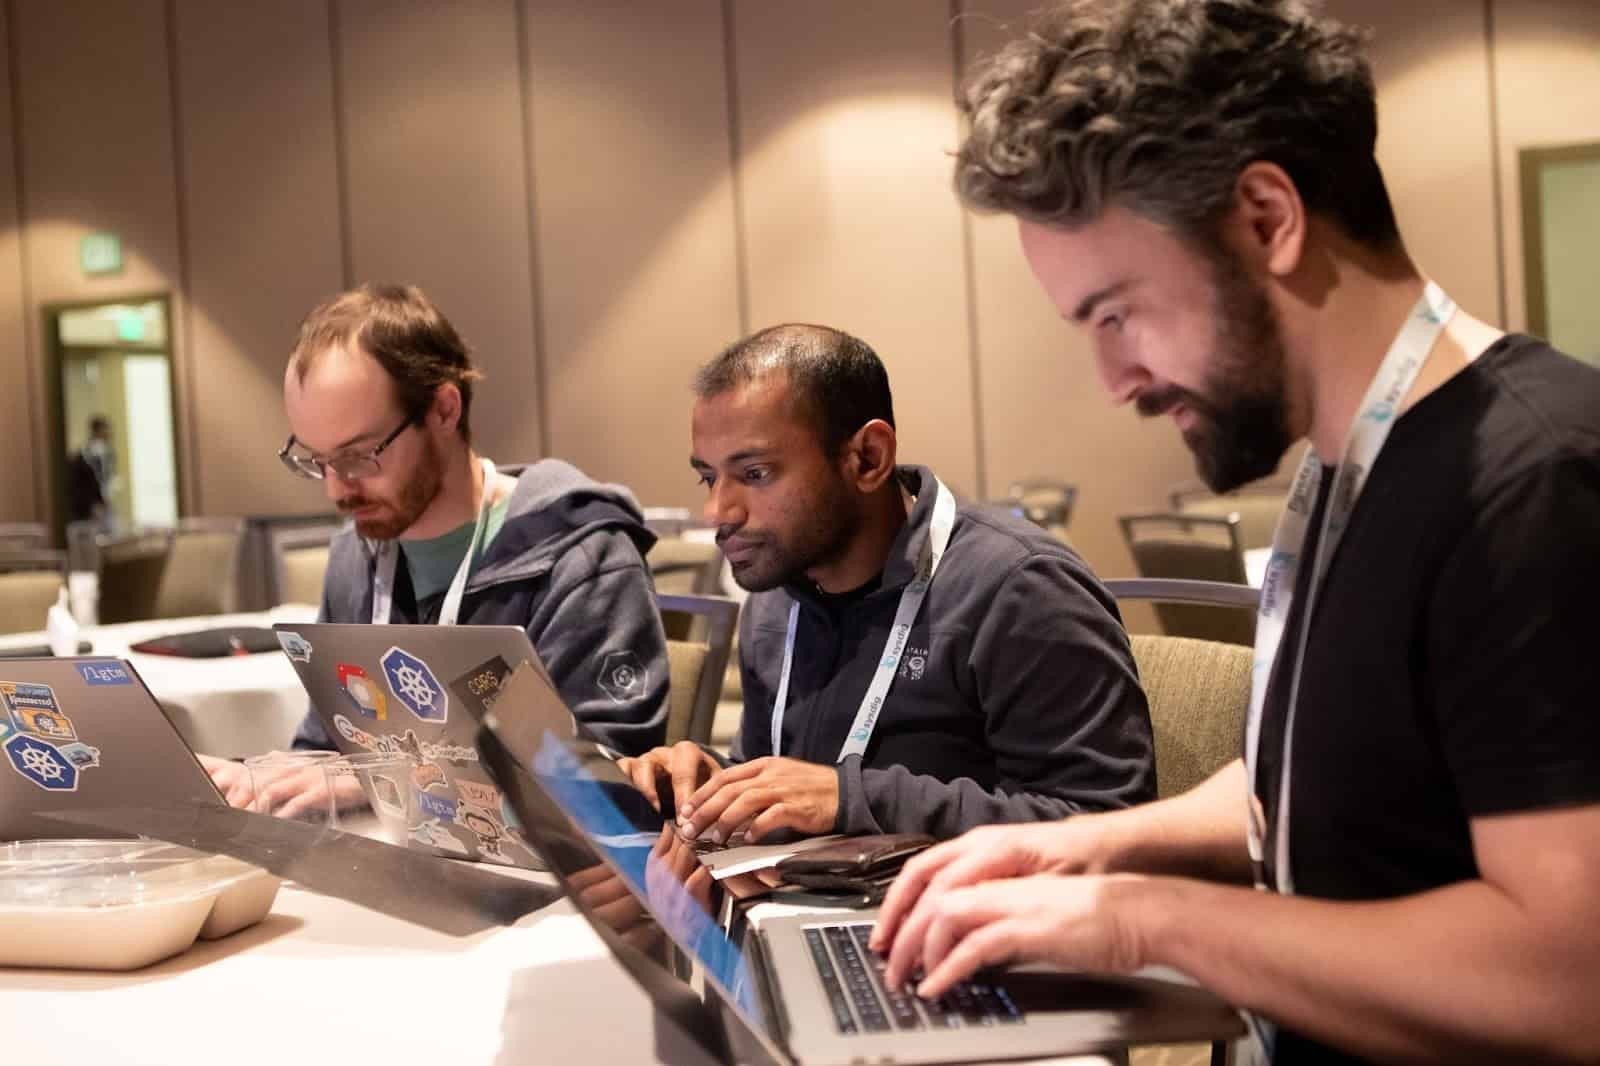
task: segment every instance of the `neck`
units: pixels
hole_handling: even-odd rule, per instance
[[[1345,247],[1322,258],[1315,280],[1294,290],[1298,322],[1284,327],[1288,358],[1290,421],[1297,436],[1307,437],[1324,462],[1337,463],[1354,417],[1371,382],[1395,338],[1424,291],[1426,280],[1403,252],[1381,256]]]
[[[909,500],[896,478],[868,499],[864,520],[843,553],[830,563],[812,568],[805,575],[825,593],[836,594],[854,590],[882,573],[886,565],[891,548],[907,521],[909,513]]]
[[[424,540],[440,536],[477,517],[484,492],[492,490],[492,486],[485,486],[481,461],[475,452],[469,447],[451,449],[448,453],[438,493],[416,521],[399,536],[404,540]]]

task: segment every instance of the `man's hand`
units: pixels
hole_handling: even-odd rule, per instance
[[[676,811],[680,814],[695,791],[719,770],[719,763],[693,741],[681,741],[675,745],[655,748],[638,757],[618,759],[617,765],[659,813],[660,807],[658,788],[663,783],[670,783]]]
[[[1079,815],[1062,822],[980,827],[919,854],[905,865],[886,896],[870,941],[872,949],[904,960],[920,954],[927,929],[946,894],[981,882],[1043,874],[1068,874],[1100,871],[1104,866],[1097,856],[1098,816]]]
[[[724,843],[739,833],[752,842],[782,828],[813,835],[832,832],[837,819],[839,798],[838,772],[835,767],[784,757],[764,757],[716,772],[678,807],[679,823],[685,837],[692,840],[702,836],[716,843]]]
[[[927,907],[927,920],[915,942],[905,935],[898,939],[884,980],[889,987],[898,987],[920,968],[926,975],[916,989],[919,995],[933,1000],[982,968],[1016,962],[1045,962],[1068,969],[1102,973],[1131,973],[1145,964],[1146,954],[1132,911],[1148,879],[1137,875],[1082,876],[1070,877],[1046,875],[986,883],[946,893]]]
[[[249,773],[242,763],[209,755],[197,754],[197,759],[227,803],[232,807],[249,808],[251,804],[251,785]]]

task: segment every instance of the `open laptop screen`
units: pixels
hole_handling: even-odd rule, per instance
[[[534,847],[542,853],[572,900],[624,964],[659,1002],[663,976],[681,990],[689,987],[668,967],[663,935],[702,967],[720,995],[772,1050],[776,1034],[757,989],[754,959],[724,934],[715,920],[715,884],[691,847],[642,796],[601,747],[575,729],[552,686],[527,667],[520,667],[506,682],[492,711],[485,715],[480,749]],[[641,955],[652,972],[640,973]]]

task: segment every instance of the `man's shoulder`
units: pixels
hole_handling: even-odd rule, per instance
[[[958,507],[958,518],[945,559],[940,566],[950,565],[953,570],[971,570],[975,576],[984,576],[998,584],[1017,568],[1030,561],[1063,563],[1074,571],[1089,572],[1087,565],[1069,545],[1056,535],[1027,520],[995,508],[963,501]]]

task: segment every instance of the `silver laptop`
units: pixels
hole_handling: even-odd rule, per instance
[[[373,775],[371,788],[392,790],[393,795],[369,794],[371,804],[406,810],[397,801],[402,790],[416,801],[407,845],[439,856],[543,869],[535,854],[507,819],[499,789],[480,764],[475,744],[478,718],[494,703],[500,685],[515,667],[527,661],[544,670],[524,629],[513,626],[467,626],[282,623],[273,626],[327,734],[342,753],[380,752],[406,754],[413,762],[409,782]]]
[[[129,662],[102,658],[0,659],[0,840],[52,839],[67,836],[115,836],[119,834],[67,828],[38,816],[97,808],[223,801],[205,771]]]
[[[734,941],[717,925],[718,901],[703,865],[600,748],[575,727],[553,686],[529,669],[516,671],[502,686],[500,700],[486,716],[478,745],[533,845],[540,850],[567,893],[620,962],[687,1035],[721,1061],[767,1060],[816,1066],[860,1062],[945,1062],[1082,1053],[1145,1043],[1228,1039],[1245,1031],[1237,1014],[1209,993],[1176,981],[1015,971],[966,983],[936,1003],[884,985],[881,963],[865,946],[876,912],[869,910],[771,919]],[[693,998],[695,986],[712,990],[710,1003]],[[686,975],[678,957],[694,964]]]

